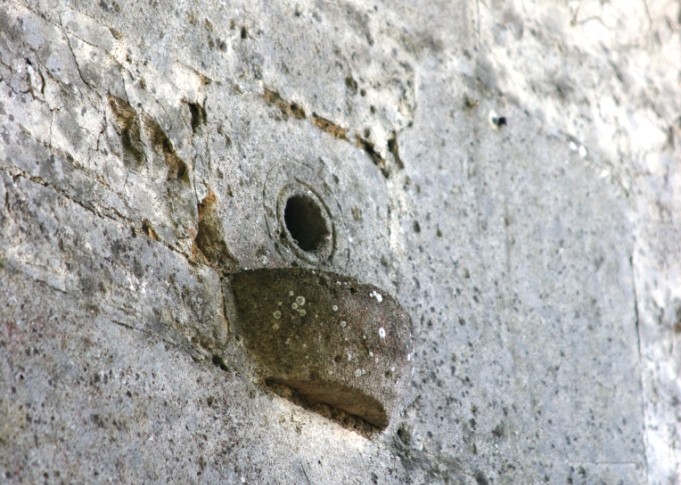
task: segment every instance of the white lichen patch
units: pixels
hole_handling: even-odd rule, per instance
[[[272,329],[276,331],[276,329],[277,331],[280,327],[278,323],[274,323],[276,324],[273,324]]]
[[[338,312],[338,307],[337,305],[333,305],[332,307],[332,311],[336,312],[337,310]]]
[[[300,295],[296,297],[296,304],[299,306],[304,306],[306,302],[306,300],[304,296],[303,296]]]
[[[281,311],[277,310],[273,312],[273,318],[278,320],[279,319],[280,319],[282,315]]]
[[[345,320],[341,320],[340,323],[341,328],[345,328],[347,326],[347,322]]]
[[[383,296],[379,293],[374,290],[372,290],[369,294],[370,298],[375,298],[380,304],[383,300]]]
[[[384,328],[382,327],[380,327],[378,331],[379,336],[382,340],[383,339],[386,337],[386,332]]]
[[[297,310],[298,308],[298,304],[295,302],[291,304],[291,308],[294,310]]]
[[[301,317],[306,315],[306,310],[302,309],[299,309],[298,312]]]

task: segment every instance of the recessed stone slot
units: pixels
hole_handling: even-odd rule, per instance
[[[298,194],[288,198],[284,211],[284,217],[285,225],[289,233],[300,249],[307,252],[312,252],[317,251],[330,236],[330,232],[325,218],[322,213],[322,210],[312,198],[302,194]]]

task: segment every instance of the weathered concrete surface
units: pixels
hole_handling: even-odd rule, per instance
[[[0,478],[7,483],[61,482],[434,483],[677,483],[681,478],[681,355],[681,227],[679,220],[681,140],[681,8],[675,1],[603,2],[303,2],[254,5],[250,2],[157,2],[133,4],[104,0],[100,2],[3,2],[0,11]],[[295,266],[336,272],[384,290],[412,315],[415,370],[395,418],[383,432],[367,438],[266,390],[226,311],[230,272]],[[315,195],[333,229],[334,249],[314,255],[294,246],[280,200],[307,191]]]

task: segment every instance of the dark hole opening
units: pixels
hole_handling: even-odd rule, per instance
[[[214,365],[218,367],[224,371],[228,371],[229,369],[224,360],[221,356],[217,355],[213,355],[212,359],[211,360],[213,364]]]
[[[286,204],[284,212],[284,222],[291,236],[302,250],[308,252],[312,252],[318,250],[329,235],[329,230],[321,209],[313,199],[307,196],[298,194],[289,198]]]

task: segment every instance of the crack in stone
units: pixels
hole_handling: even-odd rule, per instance
[[[639,305],[639,300],[636,285],[634,258],[634,255],[632,254],[629,259],[630,266],[632,273],[632,289],[634,297],[634,309],[635,327],[636,333],[639,362],[640,363],[642,359],[641,347],[640,328],[640,321],[638,305]]]
[[[397,137],[400,130],[393,130],[387,142],[387,151],[391,156],[392,161],[384,158],[371,141],[357,132],[338,124],[313,112],[309,117],[303,107],[297,102],[286,100],[276,91],[264,86],[262,97],[268,105],[278,108],[284,120],[287,121],[291,118],[308,121],[311,125],[335,138],[352,144],[365,152],[373,164],[377,166],[384,178],[388,179],[391,175],[404,169],[404,164],[399,154]],[[350,133],[354,133],[354,137],[350,137]]]
[[[74,63],[79,76],[84,85],[94,91],[92,86],[87,82],[83,76],[82,72],[72,45],[71,40],[63,23],[62,17],[60,13],[59,18],[59,24],[63,34],[66,40],[66,44],[73,58]],[[73,36],[77,38],[79,37]]]
[[[29,174],[29,173],[16,167],[11,167],[0,165],[0,169],[13,178],[19,177],[46,188],[52,190],[61,196],[77,205],[83,209],[99,218],[104,218],[127,227],[135,233],[140,232],[148,236],[148,232],[144,230],[144,220],[140,227],[133,221],[121,214],[114,208],[105,208],[116,214],[115,217],[105,213],[100,212],[95,204],[90,206],[75,198],[66,191],[51,184],[46,180],[41,177]],[[171,251],[180,255],[191,264],[196,264],[190,255],[178,250],[168,243],[162,240],[157,238],[156,241],[164,246]],[[150,239],[155,240],[151,236]]]

